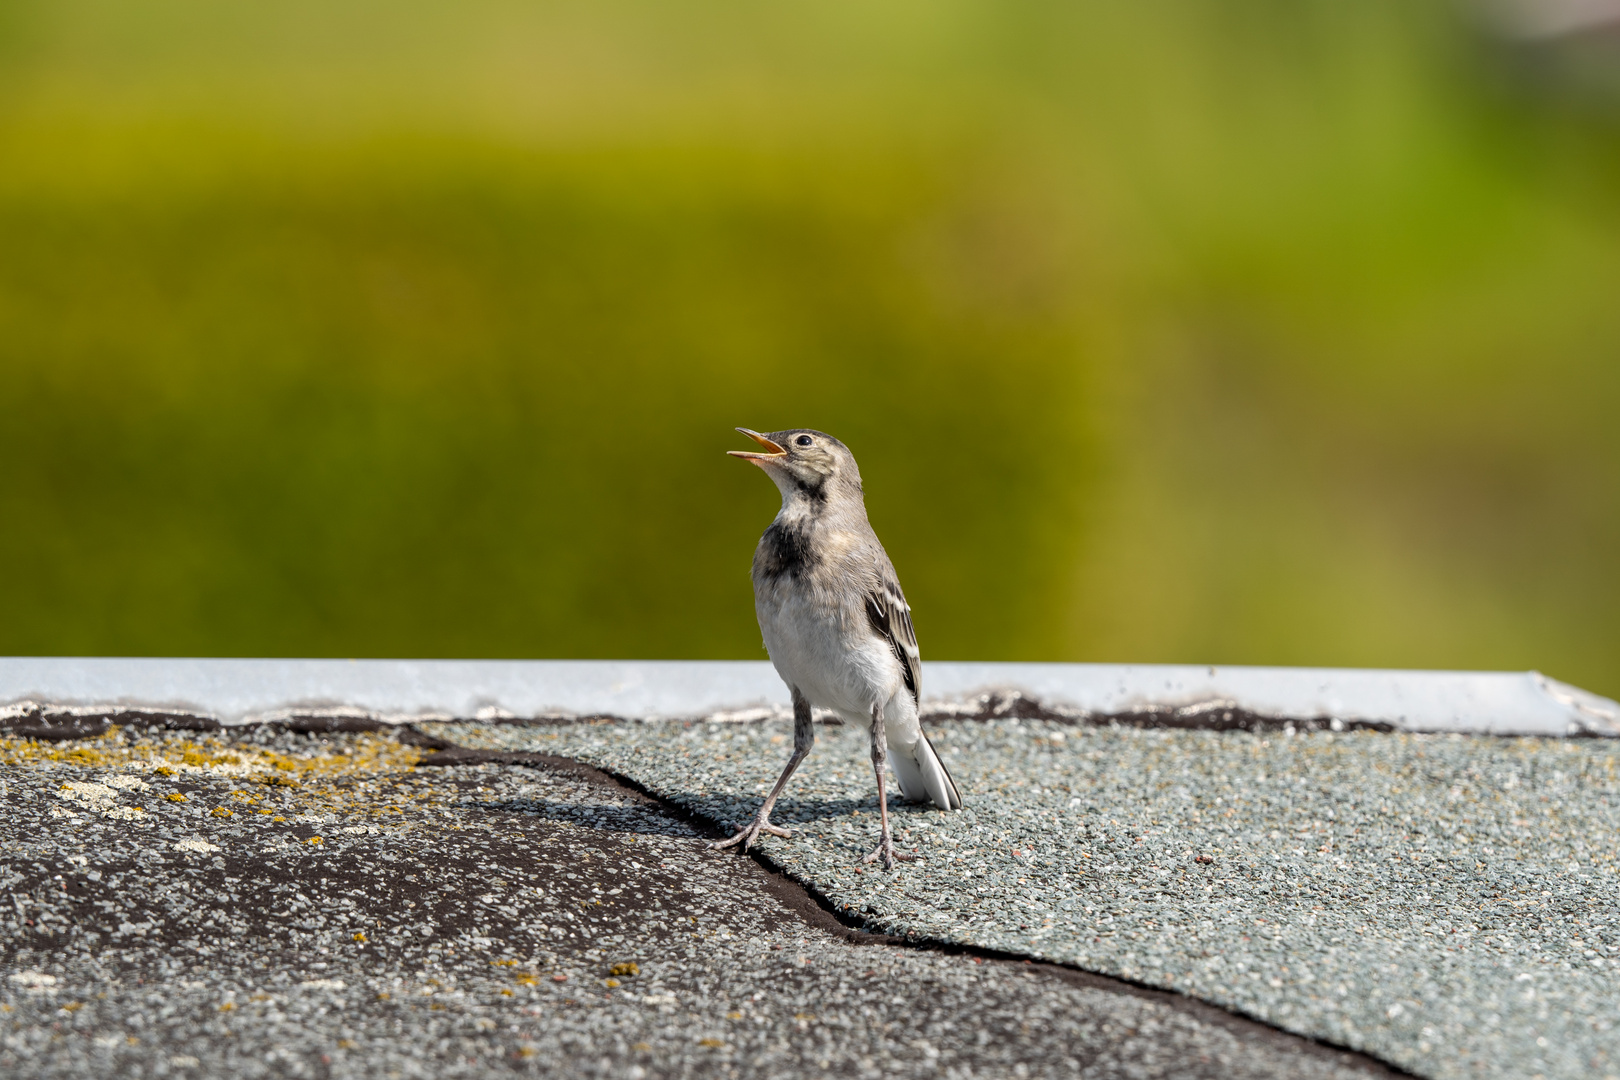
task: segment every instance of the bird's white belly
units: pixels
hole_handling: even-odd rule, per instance
[[[870,632],[863,622],[851,626],[852,614],[817,604],[795,591],[783,590],[775,595],[757,597],[756,608],[766,648],[778,672],[787,684],[798,689],[812,704],[847,714],[853,719],[871,716],[872,705],[889,701],[901,683],[900,664],[886,642]]]

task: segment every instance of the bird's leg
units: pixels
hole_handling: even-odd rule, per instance
[[[713,842],[710,846],[716,849],[723,849],[740,843],[745,853],[762,832],[786,838],[792,835],[790,831],[773,825],[769,822],[769,815],[779,795],[793,773],[812,748],[814,741],[813,719],[810,703],[795,688],[792,695],[795,715],[794,747],[787,764],[751,824],[745,827],[729,840]]]
[[[879,846],[863,858],[865,863],[880,859],[885,870],[893,869],[895,861],[912,861],[917,856],[895,852],[887,813],[886,792],[887,743],[884,717],[881,703],[872,707],[871,756],[876,776],[879,797],[881,832]]]

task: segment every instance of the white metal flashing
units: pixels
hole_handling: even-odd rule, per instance
[[[130,709],[193,714],[232,724],[307,715],[364,716],[393,722],[437,718],[487,719],[603,715],[645,719],[703,717],[739,720],[787,714],[788,692],[767,661],[525,661],[74,658],[0,658],[0,718],[39,711],[89,713]],[[975,712],[989,696],[1021,696],[1055,712],[1092,717],[1164,711],[1186,720],[1221,710],[1237,710],[1271,719],[1387,725],[1403,731],[1562,736],[1620,736],[1620,704],[1532,672],[1463,672],[1153,665],[980,663],[932,662],[924,667],[925,707],[951,712]]]

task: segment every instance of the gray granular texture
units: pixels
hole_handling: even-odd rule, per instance
[[[1325,732],[1298,735],[1166,730],[1003,720],[935,724],[934,740],[968,799],[960,814],[904,805],[894,813],[898,842],[923,858],[888,874],[860,867],[878,829],[865,730],[820,726],[818,746],[788,789],[774,820],[797,826],[795,838],[764,840],[768,858],[877,930],[1043,957],[1186,993],[1293,1031],[1361,1050],[1436,1080],[1620,1077],[1620,905],[1615,851],[1620,829],[1614,742]],[[536,749],[589,761],[710,818],[737,823],[749,818],[785,758],[791,738],[786,724],[695,723],[456,726],[448,736],[466,745]]]
[[[262,730],[207,739],[119,732],[86,743],[56,746],[0,737],[0,884],[0,1075],[7,1077],[159,1076],[429,1077],[519,1074],[642,1078],[700,1076],[841,1077],[1334,1078],[1383,1075],[1348,1055],[1169,1000],[1080,984],[1046,967],[896,947],[794,910],[754,861],[715,855],[695,831],[640,794],[563,772],[489,764],[415,770],[418,751],[377,735],[301,736]]]

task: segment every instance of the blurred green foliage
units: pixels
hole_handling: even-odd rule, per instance
[[[0,653],[761,657],[746,575],[754,539],[776,509],[774,488],[721,451],[744,445],[730,428],[821,427],[859,454],[873,516],[913,601],[925,657],[1528,668],[1620,693],[1620,152],[1610,106],[1562,87],[1544,54],[1496,42],[1452,3],[1170,0],[1154,5],[965,2],[814,5],[287,2],[0,0]]]

